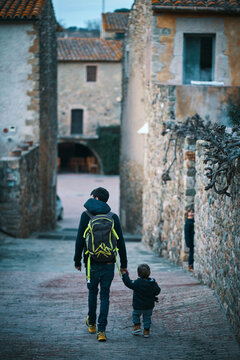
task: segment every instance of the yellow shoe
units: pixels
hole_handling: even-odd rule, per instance
[[[150,336],[150,330],[148,329],[144,329],[143,335],[146,339],[147,338]]]
[[[97,340],[101,342],[105,342],[107,339],[106,340],[106,336],[105,332],[98,332],[97,335]]]
[[[88,329],[89,333],[93,334],[96,333],[96,324],[92,325],[89,324],[89,316],[87,316],[86,320],[86,324],[88,327]]]
[[[141,331],[141,325],[139,324],[135,325],[134,324],[132,334],[135,335],[140,335]]]

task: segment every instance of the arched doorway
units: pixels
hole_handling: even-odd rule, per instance
[[[101,173],[101,168],[100,170],[101,165],[99,160],[97,154],[87,146],[79,143],[71,142],[64,142],[58,144],[58,171],[65,172],[88,173]]]

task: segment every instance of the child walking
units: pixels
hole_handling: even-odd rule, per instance
[[[132,303],[133,307],[132,317],[133,323],[133,329],[132,334],[137,335],[141,334],[141,321],[140,319],[142,314],[144,329],[143,336],[147,338],[150,334],[151,319],[152,313],[154,306],[155,301],[158,301],[157,295],[159,294],[161,290],[157,283],[154,279],[149,277],[151,272],[150,267],[146,264],[140,264],[137,269],[138,275],[138,279],[134,280],[131,280],[127,272],[123,272],[122,280],[127,287],[133,290],[133,299]]]
[[[194,211],[193,207],[189,207],[187,211],[185,217],[187,218],[185,219],[184,232],[186,245],[189,249],[188,264],[188,271],[193,272],[194,266],[194,233],[195,235],[194,228]]]

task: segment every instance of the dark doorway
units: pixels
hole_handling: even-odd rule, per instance
[[[93,153],[88,147],[81,144],[75,143],[60,143],[58,146],[58,172],[65,172],[88,173],[100,173],[100,168],[99,163],[96,157]]]
[[[72,109],[71,114],[71,134],[82,134],[83,132],[83,110],[81,109]]]

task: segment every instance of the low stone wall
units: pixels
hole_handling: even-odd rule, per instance
[[[11,157],[11,156],[0,158],[0,230],[1,230],[13,236],[23,238],[28,237],[30,233],[40,229],[41,210],[42,205],[39,193],[40,192],[39,173],[39,147],[37,146],[28,151],[24,151],[22,155],[18,157]]]
[[[240,339],[240,305],[239,300],[240,278],[240,194],[240,158],[236,164],[236,174],[234,182],[230,189],[231,198],[224,195],[217,195],[213,190],[205,191],[206,179],[204,175],[204,165],[202,160],[204,151],[202,146],[203,142],[199,141],[197,145],[196,170],[197,170],[196,179],[195,218],[195,272],[201,280],[215,290],[222,305],[231,322],[237,331],[239,341]]]
[[[123,231],[132,234],[141,234],[142,230],[142,188],[143,170],[143,166],[134,161],[121,161],[120,176],[120,208],[121,222]]]

